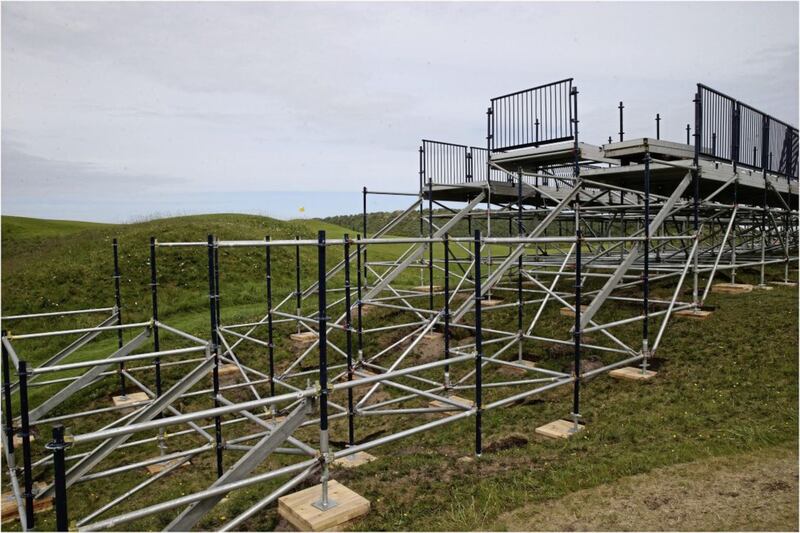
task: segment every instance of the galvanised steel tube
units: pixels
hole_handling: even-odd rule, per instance
[[[23,494],[25,501],[26,523],[30,529],[35,527],[34,519],[33,494],[33,479],[31,461],[31,436],[29,418],[28,393],[27,381],[29,376],[26,361],[20,361],[18,374],[19,378],[20,409],[21,431],[23,454],[24,484],[24,492]]]
[[[122,524],[157,513],[168,511],[175,508],[180,507],[214,496],[223,495],[233,490],[243,488],[278,477],[300,471],[318,463],[318,459],[312,459],[291,465],[269,472],[253,476],[239,481],[221,485],[171,500],[113,517],[102,521],[89,524],[79,530],[84,531],[105,531]]]
[[[481,385],[482,381],[482,351],[483,353],[481,314],[482,316],[481,263],[481,233],[479,229],[476,229],[474,234],[475,258],[475,291],[474,295],[475,301],[474,307],[475,321],[475,409],[476,415],[475,438],[475,452],[476,456],[480,457],[482,452],[482,389]]]
[[[112,242],[113,258],[113,275],[115,299],[115,311],[117,318],[117,325],[123,325],[121,306],[120,275],[118,252],[118,242],[115,237]],[[119,363],[119,378],[121,395],[124,396],[126,387],[125,380],[123,372],[125,367],[124,363]],[[118,344],[118,349],[122,348],[124,343],[122,330],[117,330]]]
[[[123,361],[134,361],[138,360],[151,359],[155,356],[160,357],[205,351],[206,347],[202,346],[175,349],[156,352],[151,352],[108,359],[86,361],[46,367],[40,367],[29,371],[29,374],[42,374],[89,367],[108,365]]]
[[[153,420],[105,430],[75,435],[73,441],[75,445],[110,438],[117,436],[144,431],[185,423],[201,419],[220,416],[243,410],[253,410],[258,408],[283,402],[301,400],[308,397],[316,396],[318,392],[316,388],[311,388],[300,391],[282,394],[269,398],[238,403],[233,406],[225,406]],[[447,364],[454,364],[474,359],[474,355],[463,355],[445,360],[432,362],[347,382],[332,384],[330,391],[344,390],[351,387],[357,387],[378,382],[387,379],[443,366]]]
[[[266,281],[267,315],[268,337],[268,354],[269,376],[269,383],[270,397],[275,396],[274,351],[274,328],[272,302],[272,272],[271,249],[268,245],[265,249]],[[265,236],[265,242],[270,242],[270,236]]]
[[[96,308],[76,310],[62,311],[40,313],[6,316],[0,317],[0,320],[5,321],[20,320],[24,319],[39,318],[58,316],[64,316],[82,314],[87,314],[111,312],[115,312],[115,307],[106,307],[104,308]]]
[[[346,315],[345,320],[347,364],[347,380],[352,382],[353,376],[353,364],[352,313],[350,273],[350,242],[349,235],[345,233],[344,255],[345,311]],[[348,442],[351,447],[354,443],[355,434],[354,425],[353,394],[353,389],[347,389],[348,437]]]
[[[150,237],[150,277],[151,299],[153,327],[152,327],[154,351],[156,352],[160,351],[158,320],[158,293],[157,289],[158,285],[157,278],[156,255],[155,237]],[[155,368],[156,395],[160,397],[162,392],[160,357],[156,356],[153,363]],[[125,391],[123,386],[122,396],[125,396]]]
[[[6,335],[8,339],[17,340],[37,338],[85,333],[99,331],[114,331],[120,329],[131,329],[141,327],[150,327],[153,322],[149,321],[145,322],[118,325],[102,326],[69,330],[63,330],[44,332],[15,335],[10,334]]]

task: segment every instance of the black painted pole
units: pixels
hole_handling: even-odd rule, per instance
[[[296,313],[297,318],[301,315],[302,300],[301,289],[301,280],[300,257],[300,246],[296,244],[295,249],[295,291]],[[301,332],[301,323],[299,317],[296,321],[297,334]],[[300,240],[300,236],[296,236],[296,240]]]
[[[4,342],[2,345],[2,362],[4,409],[4,429],[8,446],[9,456],[13,457],[14,451],[14,444],[13,440],[14,434],[12,400],[12,393],[11,378],[9,356]],[[7,334],[6,330],[2,330],[2,337],[5,338]]]
[[[213,382],[213,389],[214,407],[219,407],[219,346],[215,286],[215,243],[213,235],[208,235],[207,245],[208,255],[208,273],[210,312],[210,320],[212,348],[214,359],[214,363],[212,376]],[[223,472],[223,450],[221,417],[216,415],[215,420],[216,465],[218,478],[222,476]]]
[[[624,139],[623,118],[623,114],[624,106],[622,101],[620,101],[618,106],[619,112],[619,140],[621,143]]]
[[[272,301],[272,281],[271,258],[271,246],[265,246],[266,280],[267,302],[268,343],[270,397],[275,395],[274,373],[274,333],[273,324]],[[266,235],[265,240],[268,244],[270,237]]]
[[[656,121],[656,139],[659,140],[660,138],[660,120],[661,122],[660,114],[657,113],[655,121]]]
[[[117,325],[122,325],[123,321],[122,316],[120,282],[120,274],[118,252],[118,241],[115,237],[112,242],[113,258],[113,274],[115,298],[115,303],[117,318]],[[123,373],[125,366],[123,361],[119,365],[119,371],[120,393],[123,397],[125,395],[126,385],[125,377]],[[122,349],[123,343],[123,333],[122,329],[117,329],[118,348]]]
[[[476,229],[474,233],[475,261],[475,290],[474,294],[475,304],[475,386],[476,423],[475,430],[475,452],[478,457],[482,452],[482,325],[481,262],[481,253],[480,249],[481,239],[481,234],[480,229]]]
[[[160,349],[159,330],[157,323],[158,319],[158,290],[156,256],[156,242],[155,237],[150,237],[150,280],[153,322],[153,333],[154,351],[158,353]],[[162,391],[161,371],[160,364],[160,358],[156,357],[154,361],[156,386],[156,393],[157,397],[161,397]]]
[[[328,431],[327,386],[327,324],[326,271],[325,267],[326,261],[326,234],[324,230],[319,230],[318,235],[318,317],[319,341],[319,361],[320,383],[321,390],[320,395],[320,431]]]
[[[64,438],[64,428],[62,424],[53,425],[52,431],[53,441],[48,444],[47,448],[53,451],[54,476],[56,523],[56,531],[69,531],[69,526],[67,500],[66,479],[65,452],[66,446]]]
[[[651,158],[649,152],[645,154],[644,165],[644,227],[645,231],[644,252],[643,291],[643,315],[644,317],[642,329],[642,352],[643,356],[641,368],[644,374],[647,368],[647,360],[649,353],[649,274],[650,234],[650,162]]]
[[[356,267],[357,275],[357,346],[359,363],[363,362],[363,313],[362,290],[362,281],[361,258],[362,254],[361,235],[357,233],[356,244],[357,255],[356,253],[357,263]]]
[[[21,432],[23,455],[24,485],[24,497],[25,503],[26,521],[28,529],[32,529],[34,525],[33,490],[33,482],[31,458],[31,453],[28,392],[28,378],[27,365],[26,361],[19,361],[19,367],[18,371],[19,381]]]
[[[353,377],[353,361],[352,354],[353,350],[352,333],[351,289],[350,242],[349,234],[344,234],[344,241],[345,300],[345,314],[347,369],[348,381],[352,381]],[[354,421],[353,398],[352,388],[348,388],[348,440],[349,446],[354,446]]]
[[[450,355],[450,306],[449,302],[450,298],[450,277],[449,256],[450,252],[449,243],[449,234],[445,233],[443,240],[444,266],[444,310],[443,314],[444,326],[444,358],[448,359]],[[449,364],[444,366],[444,383],[446,391],[450,389],[450,385]]]
[[[690,124],[687,124],[686,127],[686,143],[687,145],[691,145],[691,128]]]
[[[522,284],[523,276],[522,272],[523,266],[523,253],[518,258],[517,294],[518,300],[517,310],[518,342],[518,359],[521,361],[523,357],[523,339],[522,335],[523,321],[523,297]],[[523,175],[521,169],[518,173],[517,194],[518,192],[517,227],[517,235],[522,238],[524,232],[522,218],[523,213],[522,198],[522,187]],[[511,236],[511,231],[508,235]]]
[[[362,230],[364,239],[368,239],[367,210],[367,197],[368,191],[365,185],[362,190],[363,197],[362,200]],[[367,250],[364,246],[363,253],[363,282],[365,287],[368,287]]]

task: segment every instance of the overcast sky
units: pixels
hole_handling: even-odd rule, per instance
[[[2,212],[6,214],[119,222],[151,215],[233,211],[294,218],[302,205],[307,217],[359,211],[361,188],[413,191],[417,185],[417,148],[422,137],[485,146],[485,110],[490,97],[571,76],[580,90],[581,140],[599,144],[617,131],[617,103],[625,100],[627,137],[655,135],[654,114],[662,114],[662,138],[682,140],[693,113],[691,101],[695,82],[705,83],[797,126],[798,122],[798,3],[380,3],[2,3]],[[374,208],[400,207],[401,200],[370,204]]]

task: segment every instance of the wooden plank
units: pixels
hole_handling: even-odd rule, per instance
[[[145,392],[138,392],[136,393],[132,393],[125,396],[113,396],[112,399],[114,406],[119,407],[151,400]],[[120,413],[125,414],[132,412],[137,407],[131,407],[119,410]],[[143,405],[137,406],[142,407]]]
[[[315,332],[306,331],[308,332],[294,333],[289,336],[291,340],[297,343],[308,344],[312,343],[318,339],[318,334]]]
[[[220,365],[218,372],[219,377],[221,385],[229,385],[237,383],[241,377],[241,373],[238,368],[236,364],[230,363]]]
[[[437,341],[441,339],[444,337],[443,333],[439,332],[430,332],[424,335],[423,334],[423,339],[427,341]]]
[[[418,291],[425,292],[429,292],[430,288],[428,285],[419,285],[421,286],[416,286],[412,288],[413,290]],[[443,290],[442,286],[438,285],[433,285],[432,288],[434,292],[440,292]]]
[[[153,464],[147,466],[146,469],[149,474],[157,474],[181,461],[182,461],[181,457],[171,460]],[[191,461],[189,460],[183,462],[179,468],[183,468],[187,467],[191,465]]]
[[[570,317],[574,318],[575,317],[575,313],[572,308],[566,307],[561,307],[559,311],[562,316]],[[582,313],[586,311],[589,307],[588,305],[581,305],[581,311]]]
[[[471,400],[460,397],[454,395],[447,396],[447,398],[454,402],[470,408],[473,406],[474,402]],[[428,406],[432,408],[441,408],[458,409],[452,405],[446,403],[439,400],[434,400],[429,402]]]
[[[711,292],[715,293],[736,294],[747,293],[752,292],[754,286],[750,284],[722,283],[717,283],[712,286]]]
[[[685,309],[680,311],[674,312],[673,315],[680,318],[688,318],[698,320],[704,320],[711,316],[713,312],[711,311],[689,309]]]
[[[769,283],[779,286],[794,287],[798,286],[796,282],[795,282],[774,281]]]
[[[373,461],[378,458],[364,451],[358,452],[336,460],[331,464],[335,467],[347,469],[355,468]]]
[[[488,308],[496,306],[504,302],[503,301],[502,299],[485,299],[484,301],[483,299],[481,304],[483,308]]]
[[[538,427],[535,429],[535,433],[549,438],[558,439],[566,439],[585,429],[584,424],[578,424],[577,431],[575,431],[574,422],[560,419]]]
[[[0,516],[3,516],[1,521],[3,524],[14,521],[19,520],[19,511],[12,491],[2,493],[1,498]],[[53,507],[53,498],[34,499],[34,512],[37,513],[51,510]],[[48,485],[43,482],[34,482],[33,492],[37,493],[44,490]]]
[[[610,371],[609,374],[612,378],[639,381],[646,381],[655,377],[657,373],[646,369],[643,373],[641,368],[637,367],[624,367]]]
[[[370,501],[336,481],[332,479],[328,484],[329,495],[330,499],[336,502],[335,506],[324,511],[319,510],[312,505],[321,498],[321,484],[278,498],[278,514],[299,531],[324,531],[339,530],[347,523],[368,513],[370,509]]]

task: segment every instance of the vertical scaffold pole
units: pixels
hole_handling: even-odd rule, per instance
[[[300,246],[296,244],[295,249],[295,315],[299,317],[301,316],[302,298],[301,287],[300,250]],[[296,322],[296,332],[301,333],[301,321],[297,317]],[[299,240],[300,236],[296,236],[295,239]]]
[[[4,417],[4,428],[8,449],[8,457],[13,459],[14,453],[14,444],[13,440],[14,434],[12,394],[9,354],[4,343],[2,345],[2,357],[3,389],[4,407],[3,411]],[[2,337],[5,338],[7,334],[7,330],[2,330]]]
[[[353,377],[353,356],[352,327],[351,292],[350,239],[349,234],[344,234],[344,239],[345,303],[345,321],[346,345],[347,367],[347,375],[348,381],[352,381]],[[353,389],[349,387],[347,391],[348,397],[348,442],[349,446],[354,446],[354,421],[353,398]]]
[[[444,309],[443,313],[444,327],[444,358],[448,359],[450,355],[450,287],[449,257],[450,253],[449,242],[449,234],[445,233],[443,240],[444,268]],[[445,391],[449,391],[451,387],[450,378],[449,365],[444,365],[444,383]]]
[[[329,471],[328,400],[327,365],[327,309],[326,286],[326,233],[323,229],[318,234],[318,319],[319,341],[319,377],[320,399],[320,449],[322,465],[321,484],[321,499],[312,504],[322,512],[335,506],[336,502],[330,499],[328,493]]]
[[[52,429],[53,441],[47,445],[47,448],[53,452],[54,477],[56,526],[56,531],[68,531],[69,527],[67,499],[65,454],[66,444],[64,438],[64,427],[60,424],[55,424]]]
[[[645,232],[644,251],[643,292],[643,314],[644,318],[642,326],[642,357],[641,369],[643,374],[647,371],[647,359],[649,355],[649,266],[650,244],[650,164],[651,158],[649,152],[646,152],[644,160],[644,228]]]
[[[210,314],[211,341],[212,343],[211,348],[213,352],[214,362],[212,378],[213,380],[213,391],[214,407],[219,407],[219,345],[215,287],[215,241],[213,235],[208,235],[207,243],[208,257],[209,308]],[[221,417],[216,415],[215,420],[216,465],[218,478],[222,476],[223,472],[223,447]]]
[[[582,250],[582,237],[580,211],[580,194],[574,200],[574,224],[576,240],[575,287],[575,320],[573,336],[574,340],[574,379],[572,416],[574,424],[572,429],[573,433],[579,431],[580,407],[581,357],[581,316],[582,312],[581,305],[581,291],[582,280],[581,276],[582,264],[581,254]],[[573,173],[576,188],[580,186],[579,145],[578,135],[578,91],[576,87],[572,89],[574,111],[572,118],[574,125]],[[622,140],[622,102],[620,102],[620,140]]]
[[[118,251],[118,241],[115,237],[112,242],[113,256],[113,274],[115,298],[115,309],[117,316],[117,325],[122,325],[123,321],[122,317],[121,302],[120,279],[120,275]],[[123,373],[125,366],[123,361],[119,365],[120,395],[125,396],[126,384],[125,377]],[[121,349],[124,343],[122,329],[118,329],[117,333],[118,347]]]
[[[361,262],[362,252],[361,235],[357,234],[356,240],[357,276],[357,347],[359,364],[363,364],[363,313],[362,290],[362,275]]]
[[[365,185],[362,190],[362,232],[364,240],[368,238],[367,211],[367,197],[368,191]],[[367,262],[368,260],[366,247],[363,248],[363,278],[364,288],[368,287],[368,271]]]
[[[619,140],[621,143],[624,139],[623,116],[623,114],[624,106],[622,101],[620,101],[618,106],[619,112]]]
[[[31,453],[31,438],[29,418],[28,385],[28,379],[27,362],[21,359],[18,370],[20,402],[20,416],[23,459],[24,483],[24,493],[26,520],[27,528],[30,529],[34,528],[33,485]]]
[[[702,137],[702,102],[700,86],[699,85],[694,99],[695,107],[694,147],[693,170],[692,168],[693,189],[693,227],[695,234],[695,239],[699,240],[699,202],[700,198],[699,173],[699,158],[701,149]],[[699,304],[699,253],[694,255],[693,264],[693,304],[696,309]]]
[[[433,255],[433,242],[428,242],[428,266],[429,310],[433,310]],[[432,240],[433,234],[433,226],[432,219],[433,215],[432,186],[432,180],[428,180],[428,238]]]
[[[476,456],[480,457],[482,452],[482,337],[482,311],[481,276],[481,233],[480,229],[476,229],[474,233],[475,261],[475,289],[474,294],[475,304],[474,308],[475,316],[475,403],[476,415],[475,438],[475,450]]]
[[[267,245],[265,249],[266,279],[267,314],[268,332],[268,347],[270,396],[275,396],[274,371],[274,335],[273,324],[272,301],[272,279],[271,256],[271,246]],[[271,236],[265,236],[265,242],[269,243]],[[273,404],[272,409],[274,415],[276,409]]]
[[[518,360],[522,362],[523,356],[523,300],[522,283],[523,277],[522,273],[523,265],[523,253],[518,257],[517,266],[518,270],[517,283],[517,323],[518,329],[517,333],[518,337]],[[522,238],[524,233],[522,218],[523,213],[522,198],[522,186],[523,176],[521,168],[518,173],[517,180],[518,207],[517,212],[517,235]],[[508,235],[511,236],[511,230]]]
[[[221,324],[221,299],[220,290],[219,247],[215,239],[214,246],[214,280],[215,294],[214,294],[216,309],[216,321],[218,328]]]
[[[151,236],[150,239],[150,281],[153,325],[152,329],[154,346],[154,352],[160,351],[159,329],[157,324],[158,318],[158,291],[156,255],[156,238]],[[156,395],[160,397],[162,393],[162,388],[160,362],[160,357],[154,358],[156,389]]]

